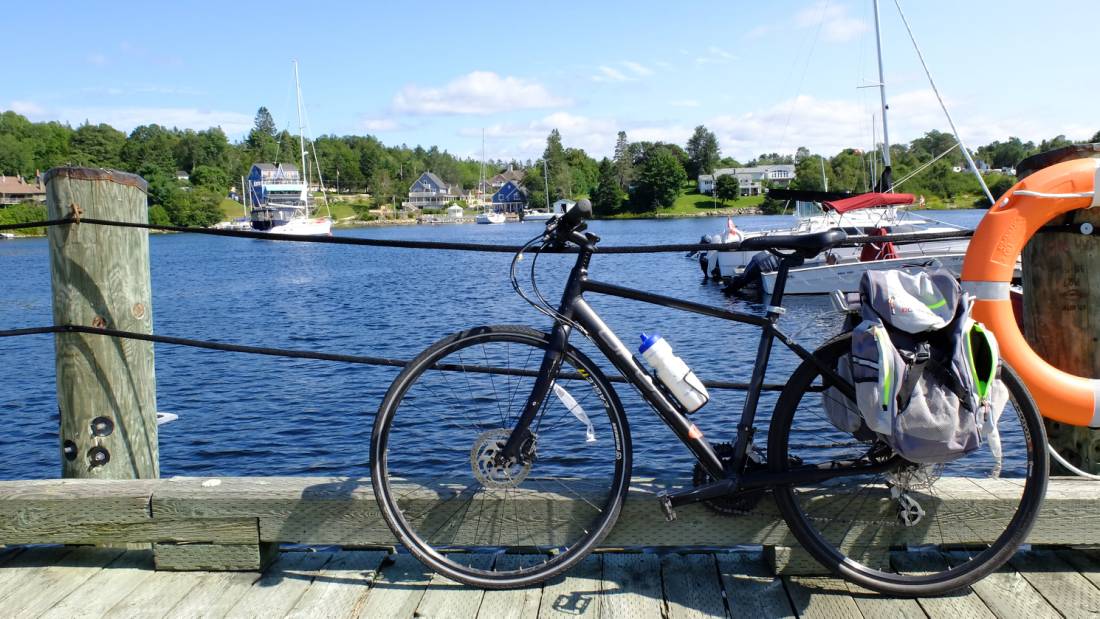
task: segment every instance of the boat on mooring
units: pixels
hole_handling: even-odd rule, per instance
[[[294,61],[294,69],[299,125],[299,138],[301,170],[292,164],[280,163],[254,163],[246,183],[251,203],[250,224],[253,230],[271,233],[304,236],[331,235],[332,223],[331,216],[318,216],[315,206],[311,204],[309,172],[302,108],[302,100],[297,61]],[[320,165],[316,168],[320,179]],[[325,185],[320,181],[322,192]]]

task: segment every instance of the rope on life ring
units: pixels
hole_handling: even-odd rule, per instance
[[[970,243],[964,261],[961,280],[963,289],[975,297],[974,318],[989,327],[999,340],[1001,354],[1020,375],[1031,393],[1044,417],[1072,425],[1100,428],[1100,380],[1072,375],[1047,363],[1028,344],[1014,318],[1009,294],[1016,261],[1028,241],[1036,231],[1054,217],[1077,209],[1100,207],[1100,158],[1065,161],[1040,170],[1018,183],[996,202],[980,222]]]

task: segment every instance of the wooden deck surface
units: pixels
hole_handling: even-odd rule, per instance
[[[950,596],[917,600],[884,598],[830,577],[771,577],[759,553],[731,552],[688,554],[595,553],[563,577],[525,590],[486,591],[460,586],[431,573],[408,554],[391,555],[380,551],[300,550],[282,551],[276,563],[263,574],[248,572],[154,572],[151,551],[83,547],[41,546],[0,548],[0,615],[7,617],[408,617],[663,617],[667,618],[710,617],[943,617],[951,619],[978,617],[1100,617],[1100,554],[1095,551],[1022,550],[1008,566],[968,590]],[[522,555],[504,555],[478,560],[523,561]],[[950,560],[912,554],[898,560]]]

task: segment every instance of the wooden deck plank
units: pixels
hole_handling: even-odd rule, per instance
[[[1100,587],[1100,559],[1093,555],[1077,549],[1060,549],[1055,552],[1058,557],[1068,564],[1096,587]]]
[[[772,575],[764,563],[764,559],[760,553],[738,553],[716,553],[719,573],[731,617],[756,617],[783,618],[795,616],[781,579]]]
[[[1026,579],[1009,566],[1005,566],[975,583],[972,587],[986,605],[996,616],[1010,618],[1025,617],[1032,619],[1060,618],[1061,616],[1039,593]],[[956,565],[965,561],[965,556],[958,552],[945,553],[950,564]]]
[[[926,614],[933,619],[957,619],[961,618],[974,619],[991,619],[995,616],[976,593],[970,587],[965,590],[928,598],[919,598],[917,601]],[[896,552],[891,554],[891,562],[899,572],[916,574],[944,570],[947,566],[947,562],[937,551],[928,551],[924,552]]]
[[[355,616],[366,599],[369,590],[380,570],[387,553],[379,551],[344,551],[336,554],[315,577],[310,587],[301,597],[286,616],[295,618],[313,619]]]
[[[312,583],[314,578],[326,563],[332,559],[335,553],[327,552],[295,552],[282,552],[277,561],[252,586],[227,613],[225,617],[283,617],[292,609]]]
[[[4,566],[0,567],[0,601],[16,590],[27,580],[31,578],[39,569],[57,563],[73,552],[75,548],[55,546],[27,547],[20,553],[11,558]]]
[[[660,558],[656,555],[632,553],[605,553],[603,557],[603,570],[600,612],[600,616],[605,618],[634,617],[641,619],[656,617],[662,615],[663,595]]]
[[[473,617],[479,612],[485,590],[457,583],[438,574],[433,574],[431,581],[415,612],[416,617],[442,617],[446,616],[465,617]],[[495,556],[482,553],[465,555],[451,558],[465,565],[479,569],[489,569],[495,561]]]
[[[1020,551],[1010,560],[1011,564],[1052,606],[1069,619],[1084,617],[1100,617],[1100,590],[1092,583],[1069,564],[1063,561],[1051,550]]]
[[[360,609],[358,617],[402,619],[413,616],[416,609],[425,593],[433,573],[414,557],[408,554],[397,554],[393,561],[385,564]]]
[[[40,616],[61,619],[72,617],[98,617],[104,614],[137,588],[142,587],[147,580],[154,575],[152,551],[128,551],[116,560],[94,574]]]
[[[844,581],[829,577],[790,576],[784,578],[786,586],[796,612],[802,619],[833,618],[858,618],[864,616],[853,598]]]
[[[666,598],[667,617],[671,619],[685,619],[703,617],[726,617],[727,613],[716,562],[714,556],[709,554],[669,554],[662,558],[661,570]]]
[[[114,606],[104,612],[103,617],[147,619],[166,617],[171,608],[187,595],[206,574],[197,572],[183,573],[161,572],[151,572],[143,584],[116,602]]]
[[[196,572],[200,577],[190,590],[180,597],[176,603],[168,609],[164,616],[173,618],[220,617],[225,616],[238,600],[250,591],[254,583],[261,578],[259,574],[248,572],[214,572],[204,573]],[[186,580],[175,580],[188,574],[186,573],[171,572],[162,574],[172,579],[168,584],[186,583]],[[109,616],[122,618],[130,616],[122,612],[122,607],[116,606]]]
[[[909,598],[887,597],[852,583],[846,582],[847,587],[860,611],[864,617],[892,617],[900,619],[926,619],[927,615],[916,599]]]
[[[543,592],[542,583],[521,589],[497,590],[486,591],[477,615],[478,619],[537,619]],[[514,569],[541,561],[542,557],[520,554],[504,554],[497,557],[496,565],[497,569],[504,570]]]
[[[600,612],[602,577],[602,554],[595,554],[587,557],[569,571],[546,582],[544,586],[538,617],[542,619],[572,617],[598,617]]]
[[[53,565],[36,569],[31,577],[23,581],[21,585],[4,598],[0,606],[4,615],[9,617],[36,616],[47,610],[124,553],[123,549],[91,548],[78,548]]]

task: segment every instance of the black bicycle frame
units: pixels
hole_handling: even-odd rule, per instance
[[[799,357],[815,364],[824,378],[850,399],[855,400],[854,388],[808,351],[779,330],[776,323],[785,310],[781,306],[790,265],[789,258],[780,253],[781,260],[769,306],[764,316],[733,311],[588,279],[588,267],[595,248],[591,241],[583,245],[565,286],[558,313],[582,328],[607,358],[638,391],[689,450],[713,479],[739,479],[753,437],[755,414],[774,339],[778,339]],[[734,441],[733,470],[727,470],[704,435],[634,356],[582,296],[587,292],[608,295],[761,327],[756,360]],[[528,429],[544,405],[562,363],[572,326],[557,319],[534,386],[516,426],[498,457],[512,459],[519,457],[532,438]],[[784,474],[753,474],[750,486],[817,480],[857,472],[848,468],[846,473],[838,470],[795,472]],[[857,467],[860,472],[868,471],[868,467]]]

